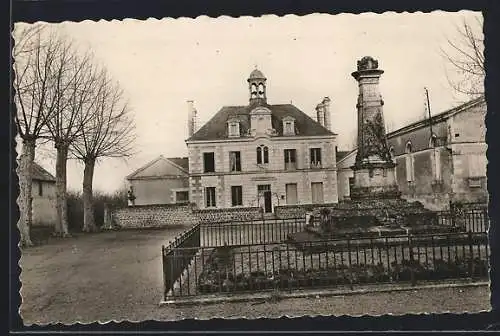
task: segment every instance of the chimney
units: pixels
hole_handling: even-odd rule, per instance
[[[324,127],[330,131],[332,130],[331,127],[331,120],[330,103],[331,101],[329,97],[325,97],[322,102],[323,107],[324,111]]]
[[[197,112],[194,106],[194,102],[193,100],[189,100],[187,101],[188,105],[188,136],[191,137],[196,131],[196,127],[197,127],[196,123],[197,117]]]
[[[325,126],[324,109],[324,107],[322,103],[321,103],[316,106],[317,118],[317,122],[321,124],[323,126]]]

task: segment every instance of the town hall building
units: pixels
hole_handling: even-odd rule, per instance
[[[331,130],[330,100],[327,96],[317,107],[317,122],[292,104],[268,104],[266,78],[260,70],[254,69],[248,78],[249,100],[248,104],[239,106],[224,106],[204,125],[195,132],[193,128],[186,142],[188,149],[190,202],[195,204],[199,209],[245,207],[261,207],[265,213],[272,213],[275,206],[302,204],[334,203],[338,201],[336,173],[336,146],[337,136]]]

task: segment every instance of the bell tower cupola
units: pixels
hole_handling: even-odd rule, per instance
[[[258,105],[267,103],[266,88],[266,78],[262,72],[256,67],[251,73],[247,81],[249,85],[250,99],[250,105]]]

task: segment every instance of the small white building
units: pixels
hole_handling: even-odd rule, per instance
[[[32,194],[33,199],[32,208],[32,226],[55,226],[57,218],[56,205],[56,196],[55,177],[46,170],[36,163],[33,163]]]
[[[188,158],[177,157],[171,158],[159,157],[148,163],[135,171],[126,177],[132,192],[135,197],[134,205],[152,205],[189,203],[189,180],[188,176],[189,170]]]

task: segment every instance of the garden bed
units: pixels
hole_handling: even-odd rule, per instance
[[[258,290],[311,288],[361,284],[434,280],[475,277],[485,277],[488,273],[488,265],[486,259],[486,251],[477,250],[470,254],[465,250],[454,247],[445,251],[441,248],[416,252],[413,259],[402,251],[379,251],[372,253],[366,251],[334,252],[306,255],[300,251],[279,245],[273,248],[262,250],[255,246],[235,248],[227,247],[215,248],[209,256],[197,281],[196,292],[199,294],[253,291]]]

